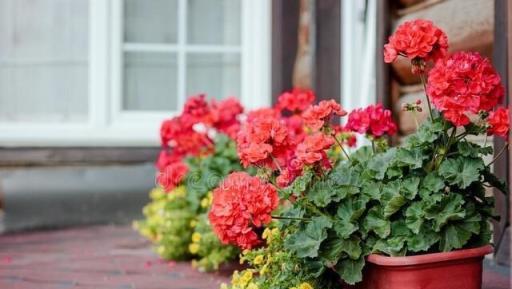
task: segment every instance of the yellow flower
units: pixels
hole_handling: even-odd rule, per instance
[[[232,274],[232,279],[231,284],[232,282],[233,286],[239,286],[240,284],[240,276],[238,271],[234,271],[233,276]]]
[[[201,206],[202,208],[206,208],[209,207],[210,203],[209,199],[207,198],[203,198],[201,201]]]
[[[263,239],[267,239],[270,235],[272,231],[270,230],[272,229],[266,228],[265,229],[263,232],[262,237]]]
[[[195,243],[201,242],[200,241],[202,237],[200,233],[196,232],[195,231],[192,235],[192,241]]]
[[[259,265],[263,263],[264,261],[264,257],[263,255],[259,255],[257,256],[256,256],[254,260],[253,259],[253,263],[256,265]]]
[[[240,278],[240,285],[245,287],[252,279],[253,278],[253,274],[252,271],[245,271]]]
[[[268,265],[266,263],[261,269],[259,273],[260,275],[264,275],[266,274],[268,269]]]
[[[307,282],[303,282],[305,283],[301,283],[298,288],[299,289],[314,289],[312,285],[311,285]]]
[[[199,251],[199,244],[195,243],[193,243],[189,245],[189,249],[190,253],[195,254]]]
[[[259,289],[259,288],[255,283],[251,282],[247,287],[247,289]]]
[[[166,251],[164,246],[158,246],[157,249],[157,254],[162,255],[166,252],[164,251]]]
[[[193,228],[197,226],[197,221],[195,220],[191,220],[190,223],[190,227]]]

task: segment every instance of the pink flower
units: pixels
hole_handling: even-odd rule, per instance
[[[345,127],[347,129],[355,132],[368,134],[378,138],[385,134],[389,135],[393,135],[397,132],[397,127],[393,120],[391,111],[383,108],[381,104],[371,105],[364,109],[358,109],[354,110],[349,114],[347,123]]]
[[[463,126],[469,124],[470,121],[467,114],[477,114],[480,110],[488,111],[492,110],[503,98],[504,92],[500,77],[491,65],[490,61],[479,54],[475,52],[458,52],[446,59],[438,61],[434,67],[429,71],[427,88],[428,96],[434,106],[443,114],[445,118],[456,126]]]

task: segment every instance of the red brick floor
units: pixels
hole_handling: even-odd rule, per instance
[[[69,288],[100,289],[106,288],[127,289],[165,289],[217,289],[220,283],[228,280],[229,276],[228,272],[213,274],[202,274],[192,269],[188,263],[168,263],[160,261],[150,248],[147,242],[139,236],[128,227],[101,226],[54,231],[47,231],[0,236],[0,289],[65,289]]]
[[[149,244],[128,227],[98,226],[63,230],[34,232],[0,236],[0,289],[65,289],[69,288],[102,289],[213,289],[218,288],[220,283],[229,280],[229,271],[213,274],[204,274],[194,271],[188,263],[168,263],[160,261],[150,249]],[[510,283],[508,275],[501,272],[489,270],[484,273],[484,289],[510,289]]]

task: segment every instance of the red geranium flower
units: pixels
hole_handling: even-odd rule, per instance
[[[506,139],[508,136],[509,127],[510,123],[509,116],[509,109],[501,107],[496,110],[491,112],[488,119],[488,122],[490,126],[488,130],[488,135],[497,135],[502,137]]]
[[[343,116],[347,114],[340,105],[333,100],[323,100],[325,101],[320,101],[318,105],[314,105],[308,108],[302,115],[306,124],[313,130],[317,130],[323,127],[326,122],[328,122],[333,115]]]
[[[165,167],[162,171],[160,171],[157,177],[158,183],[163,187],[166,192],[168,192],[175,188],[178,184],[179,185],[186,175],[188,171],[187,165],[181,162],[174,162]]]
[[[456,126],[468,125],[470,121],[467,114],[475,114],[482,110],[489,111],[493,109],[501,100],[504,94],[504,89],[501,83],[500,77],[492,66],[489,60],[474,52],[458,52],[446,59],[441,60],[429,71],[427,88],[428,96],[436,108],[443,113],[444,117]]]
[[[280,119],[274,118],[259,117],[247,122],[238,135],[237,140],[237,148],[239,156],[243,165],[247,167],[251,164],[266,166],[275,169],[275,161],[282,165],[287,162],[290,151],[293,144],[289,134],[288,129]]]
[[[297,146],[296,154],[299,161],[304,164],[308,165],[312,165],[320,161],[324,160],[328,160],[325,150],[329,149],[334,143],[333,137],[329,137],[322,133],[318,132],[311,135],[306,136],[303,142]]]
[[[262,181],[257,177],[253,177],[244,172],[236,172],[227,176],[221,185],[214,190],[212,206],[208,216],[214,231],[223,243],[236,245],[243,249],[250,249],[259,245],[261,241],[255,229],[260,228],[271,221],[271,213],[279,205],[279,198],[275,188],[271,185]]]
[[[345,129],[363,134],[364,133],[377,137],[382,137],[384,134],[393,135],[397,132],[397,127],[393,120],[391,111],[383,108],[381,104],[371,105],[364,109],[358,109],[354,110],[349,114],[347,123]]]
[[[211,106],[211,116],[214,128],[223,133],[227,135],[233,139],[235,138],[240,128],[240,122],[238,117],[244,110],[242,106],[238,100],[234,97],[230,97],[223,100],[219,102],[213,100]]]
[[[186,101],[181,117],[181,123],[187,127],[192,127],[196,124],[200,123],[209,124],[211,123],[211,112],[210,107],[208,103],[205,98],[207,97],[203,94],[191,97]]]
[[[405,22],[398,27],[395,33],[389,37],[389,42],[384,47],[384,58],[385,62],[390,63],[394,61],[399,54],[412,60],[419,58],[427,61],[431,60],[436,61],[444,57],[446,54],[448,46],[448,42],[446,34],[439,28],[433,25],[433,23],[428,20],[419,19]]]
[[[289,92],[285,92],[278,97],[278,102],[276,108],[280,110],[288,110],[292,112],[302,112],[313,103],[316,97],[313,91],[306,89],[295,88]]]

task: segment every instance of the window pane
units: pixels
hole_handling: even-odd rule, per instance
[[[124,94],[123,109],[128,110],[177,110],[177,58],[175,54],[167,53],[156,53],[126,52],[124,60]]]
[[[209,97],[222,98],[229,96],[239,96],[240,92],[240,54],[207,54],[191,53],[187,55],[187,94],[188,96],[200,93],[206,93]]]
[[[178,7],[177,0],[125,0],[124,9],[124,17],[125,33],[124,37],[126,42],[162,43],[177,43],[177,13]]]
[[[83,121],[87,120],[88,104],[88,22],[89,0],[0,0],[0,121],[49,121],[64,122]]]
[[[187,23],[188,37],[187,35],[188,43],[195,44],[223,44],[236,45],[240,44],[241,28],[240,13],[241,15],[241,0],[189,0]]]

